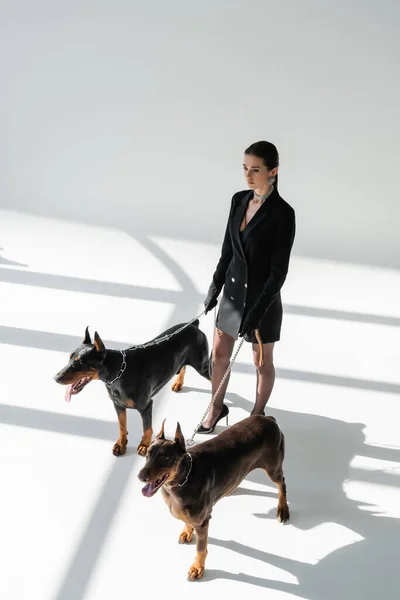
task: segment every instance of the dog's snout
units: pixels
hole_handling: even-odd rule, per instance
[[[149,482],[149,478],[148,478],[147,474],[142,471],[140,471],[138,475],[138,479],[142,482],[144,483],[148,483]]]

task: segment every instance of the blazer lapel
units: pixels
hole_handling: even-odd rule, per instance
[[[253,192],[251,190],[250,192],[245,194],[245,195],[242,199],[234,217],[232,225],[233,232],[233,236],[244,259],[245,259],[245,254],[242,242],[240,231],[240,227],[246,212],[247,207],[248,203],[252,196]]]
[[[276,189],[275,189],[266,201],[260,207],[247,225],[243,231],[242,236],[242,243],[244,243],[248,236],[254,229],[258,224],[262,222],[265,217],[271,214],[274,210],[276,206],[276,200],[278,196]],[[243,212],[242,219],[244,215]]]

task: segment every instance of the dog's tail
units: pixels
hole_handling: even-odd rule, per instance
[[[197,327],[199,326],[199,319],[197,319],[191,324]]]

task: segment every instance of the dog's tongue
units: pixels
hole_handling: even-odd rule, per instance
[[[65,400],[68,404],[70,402],[72,394],[72,384],[70,385],[68,385],[66,391],[65,396]]]
[[[148,484],[147,484],[142,488],[142,492],[143,496],[147,497],[151,497],[154,493],[154,489],[155,485],[154,483],[150,483]]]

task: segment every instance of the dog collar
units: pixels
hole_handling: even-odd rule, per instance
[[[193,462],[191,454],[187,452],[188,457],[189,455],[190,462],[190,466],[188,472],[184,481],[179,484],[179,487],[181,487],[186,484],[187,481],[191,472],[193,464]]]
[[[122,363],[120,369],[115,378],[110,381],[106,382],[109,384],[111,384],[121,377],[125,370],[127,365],[126,364],[126,354],[124,350],[121,350],[122,358]]]

